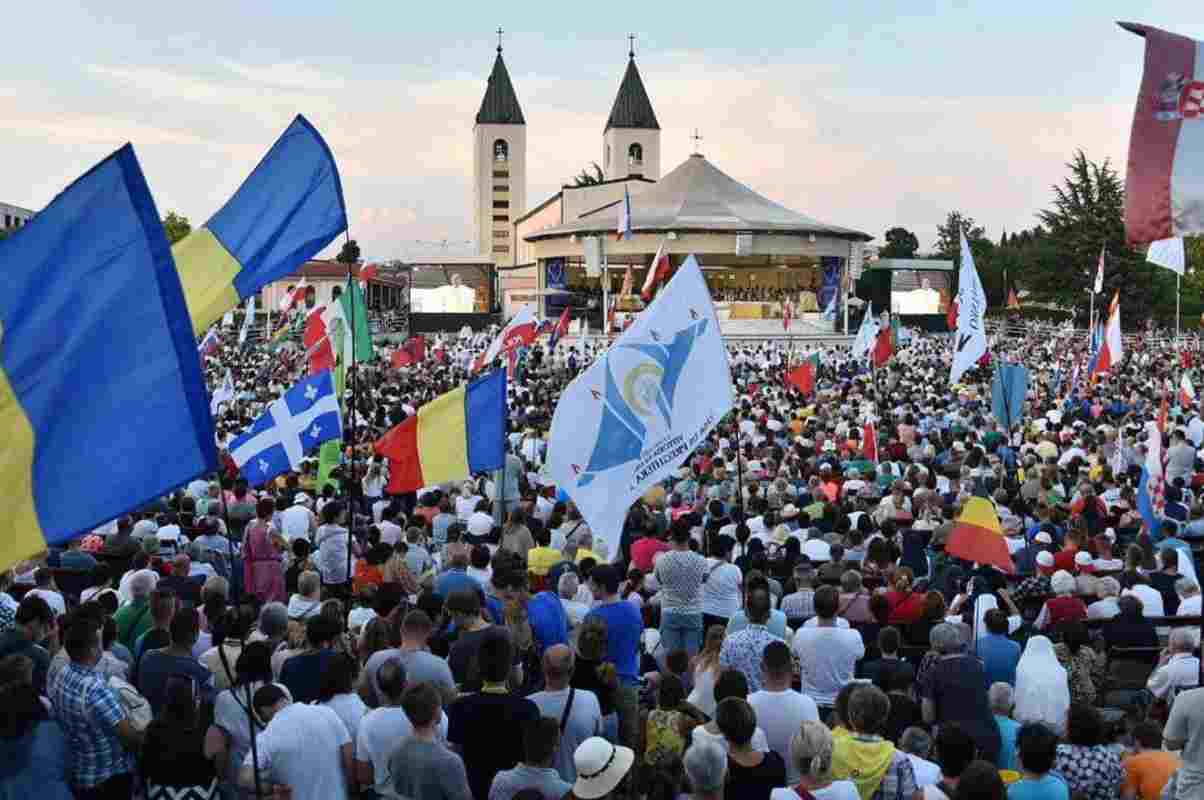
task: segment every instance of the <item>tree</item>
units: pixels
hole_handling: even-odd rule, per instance
[[[953,259],[960,267],[960,237],[963,232],[971,247],[977,241],[985,241],[985,232],[984,227],[976,225],[974,219],[964,215],[958,211],[951,211],[947,216],[946,222],[937,229],[936,255],[944,259]]]
[[[913,258],[919,247],[918,239],[915,234],[901,227],[893,227],[885,232],[884,237],[886,244],[879,252],[879,258],[893,258],[908,259]]]
[[[192,228],[188,218],[174,211],[169,211],[162,221],[169,244],[173,245],[183,239],[191,232]]]
[[[602,168],[595,162],[591,162],[592,174],[589,168],[583,169],[583,171],[574,178],[573,187],[579,187],[601,184],[605,180]]]
[[[335,260],[340,263],[350,265],[358,263],[361,255],[361,251],[356,240],[347,240],[343,245]]]

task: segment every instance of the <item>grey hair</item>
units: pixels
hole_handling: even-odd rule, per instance
[[[991,710],[995,713],[1005,715],[1009,713],[1014,705],[1014,692],[1013,688],[1010,684],[1001,681],[993,683],[989,688],[988,693],[988,697]]]
[[[308,596],[319,590],[321,585],[320,575],[316,572],[312,571],[303,571],[298,578],[298,592],[304,596]]]
[[[949,623],[940,623],[932,629],[929,636],[931,645],[936,652],[943,655],[957,652],[961,649],[963,644],[961,635],[956,627]]]
[[[1182,577],[1175,582],[1174,587],[1177,594],[1181,597],[1188,597],[1196,595],[1200,590],[1199,584],[1193,579],[1186,577]]]
[[[727,753],[721,745],[711,740],[701,740],[691,745],[683,756],[683,767],[694,794],[716,793],[722,789],[726,779],[728,759]]]
[[[1051,587],[1055,595],[1070,595],[1075,593],[1077,584],[1073,575],[1065,570],[1058,570],[1051,578]]]
[[[789,752],[791,760],[799,769],[802,774],[815,778],[825,775],[830,771],[834,744],[830,730],[820,722],[809,720],[802,722],[799,732],[794,735],[790,741]]]
[[[288,613],[287,608],[282,602],[271,602],[264,605],[259,613],[258,626],[259,630],[266,638],[273,639],[282,637],[287,633],[288,625]]]
[[[1196,631],[1191,628],[1185,627],[1178,627],[1171,630],[1168,639],[1168,649],[1180,652],[1190,652],[1196,648]]]
[[[566,571],[560,577],[558,581],[557,587],[560,597],[568,599],[572,599],[576,594],[579,588],[579,581],[577,575],[570,571]]]
[[[912,726],[905,729],[902,733],[899,740],[899,747],[906,753],[923,758],[927,758],[932,748],[933,741],[931,735],[921,728],[916,726]]]
[[[132,576],[130,581],[129,588],[130,595],[135,598],[143,598],[148,597],[155,585],[155,579],[151,573],[140,571]]]
[[[1097,583],[1097,594],[1103,598],[1110,597],[1118,597],[1120,593],[1121,587],[1118,581],[1114,577],[1108,576],[1100,579]]]

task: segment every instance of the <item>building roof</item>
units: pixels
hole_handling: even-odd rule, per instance
[[[637,68],[633,57],[631,55],[604,131],[614,128],[661,130]]]
[[[476,124],[512,124],[525,125],[525,119],[509,76],[499,47],[498,51],[476,119]]]
[[[333,260],[326,260],[314,259],[306,262],[294,273],[280,281],[292,283],[302,278],[312,280],[346,280],[348,269],[346,264]],[[379,285],[405,287],[407,282],[379,272],[371,282]],[[356,264],[351,267],[352,276],[358,280],[362,264]]]
[[[863,232],[828,224],[795,212],[769,200],[724,173],[699,154],[694,154],[654,185],[631,199],[632,232],[750,232],[815,234],[850,240],[868,241],[874,237]],[[523,238],[530,241],[573,235],[612,232],[617,228],[620,200],[570,222],[534,232]]]

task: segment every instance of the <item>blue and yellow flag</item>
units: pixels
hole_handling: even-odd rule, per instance
[[[218,465],[213,428],[191,323],[163,227],[132,147],[126,145],[69,186],[29,223],[0,244],[0,262],[7,285],[0,300],[0,476],[7,507],[0,519],[0,569],[143,505]]]
[[[196,337],[225,313],[273,281],[291,274],[348,227],[340,179],[332,154],[322,137],[303,116],[298,115],[230,200],[207,222],[172,247]]]

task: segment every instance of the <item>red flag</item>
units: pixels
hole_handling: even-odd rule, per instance
[[[324,370],[333,368],[335,361],[335,357],[332,345],[328,336],[325,322],[322,318],[322,313],[325,307],[320,305],[311,311],[306,321],[303,336],[303,343],[306,349],[309,363],[309,374],[313,375]]]
[[[647,272],[646,278],[641,291],[641,296],[644,302],[650,302],[653,297],[658,286],[668,278],[671,268],[669,255],[664,252],[664,242],[662,241]]]
[[[785,378],[786,382],[797,388],[802,394],[807,395],[815,392],[816,378],[819,366],[819,357],[817,352],[805,359],[800,366],[788,373]]]
[[[518,358],[518,348],[515,348],[507,350],[507,380],[511,381],[515,380]]]
[[[879,461],[878,454],[878,445],[875,424],[871,421],[867,421],[864,426],[863,433],[863,454],[866,459],[875,463]]]
[[[570,308],[566,306],[554,328],[552,329],[549,344],[549,351],[554,350],[560,339],[567,335],[570,319]]]
[[[287,313],[294,307],[302,303],[305,297],[307,286],[305,277],[294,287],[292,291],[286,293],[279,303],[279,311],[282,313]]]
[[[1007,308],[1010,310],[1017,310],[1021,307],[1019,299],[1014,287],[1009,290],[1009,293],[1007,303]]]
[[[949,304],[947,312],[947,325],[950,331],[956,330],[958,317],[958,302],[955,296]]]
[[[989,499],[981,497],[971,497],[965,504],[946,542],[945,551],[951,555],[970,561],[997,566],[1006,573],[1015,575],[1015,568],[994,507]]]
[[[425,361],[426,355],[426,347],[425,338],[421,336],[414,336],[407,340],[392,356],[392,367],[399,368]]]
[[[887,363],[895,351],[894,327],[893,320],[891,325],[882,326],[877,335],[873,353],[873,362],[875,367],[880,367]]]
[[[376,263],[366,265],[360,269],[359,274],[361,287],[366,287],[368,282],[376,279],[379,269],[379,267]]]

